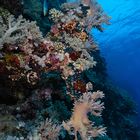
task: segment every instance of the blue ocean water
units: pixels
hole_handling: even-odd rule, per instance
[[[111,21],[111,25],[109,26],[105,26],[106,30],[102,33],[95,31],[93,32],[96,39],[99,44],[100,49],[102,54],[105,58],[107,63],[108,74],[114,82],[114,83],[123,88],[129,91],[130,95],[134,98],[139,109],[138,109],[140,112],[140,0],[106,0],[108,1],[102,0],[98,0],[98,1],[101,5],[106,13],[112,18]]]

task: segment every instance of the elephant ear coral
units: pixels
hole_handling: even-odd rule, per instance
[[[78,140],[78,132],[83,140],[88,140],[90,138],[94,138],[99,136],[103,136],[106,135],[106,128],[102,126],[95,126],[95,124],[90,121],[88,117],[88,113],[90,113],[94,115],[95,116],[101,116],[101,113],[104,108],[104,104],[101,101],[101,100],[104,96],[103,92],[100,91],[94,92],[93,93],[89,92],[84,93],[83,96],[80,97],[78,101],[75,102],[73,110],[73,113],[69,121],[65,123],[64,121],[63,123],[63,127],[71,134],[73,134],[72,130],[74,130],[75,140]]]

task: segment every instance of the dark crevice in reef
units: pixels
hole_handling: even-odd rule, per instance
[[[23,6],[22,5],[21,0],[0,0],[0,7],[2,7],[6,9],[11,13],[17,16],[17,15],[21,14],[23,10]]]

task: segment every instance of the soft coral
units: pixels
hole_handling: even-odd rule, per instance
[[[99,99],[103,98],[104,96],[104,94],[100,91],[99,91],[91,93],[91,92],[84,93],[78,101],[76,101],[74,106],[73,113],[70,119],[67,123],[63,122],[63,125],[65,129],[71,133],[71,129],[73,128],[74,130],[75,140],[77,140],[77,133],[78,131],[80,135],[83,140],[88,140],[88,138],[93,137],[104,136],[106,133],[106,128],[101,126],[95,127],[97,126],[92,126],[95,124],[91,122],[88,117],[88,113],[92,113],[95,116],[101,116],[101,113],[104,108],[103,104]]]

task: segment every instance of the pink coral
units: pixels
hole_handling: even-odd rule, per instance
[[[106,133],[106,128],[101,126],[98,127],[94,126],[94,123],[92,124],[88,117],[88,114],[89,112],[96,116],[101,116],[101,113],[104,107],[100,100],[98,100],[104,97],[104,94],[102,92],[98,91],[97,92],[91,93],[92,92],[85,93],[81,96],[79,100],[75,102],[74,106],[73,113],[69,121],[65,123],[64,121],[63,124],[64,128],[72,134],[71,131],[72,127],[74,130],[75,140],[77,140],[77,133],[78,131],[81,136],[82,140],[88,140],[88,138],[93,137],[104,136]]]
[[[53,25],[51,28],[51,33],[53,33],[56,37],[59,33],[59,30],[57,25]]]

